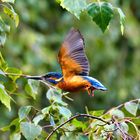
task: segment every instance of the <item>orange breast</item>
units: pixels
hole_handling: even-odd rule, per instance
[[[56,86],[61,89],[65,91],[74,92],[81,90],[86,90],[86,88],[91,86],[91,85],[88,81],[83,79],[82,77],[78,76],[74,76],[69,78],[68,78],[63,81],[59,82]]]

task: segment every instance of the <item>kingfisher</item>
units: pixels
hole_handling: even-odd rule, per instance
[[[95,90],[99,90],[106,91],[107,89],[103,84],[96,79],[90,76],[89,75],[90,66],[89,65],[88,59],[85,53],[85,46],[83,37],[78,29],[71,28],[63,42],[60,48],[58,55],[58,61],[60,65],[62,72],[49,72],[43,75],[39,76],[26,76],[26,78],[31,79],[38,80],[42,82],[48,84],[46,85],[51,85],[51,87],[53,87],[61,89],[63,91],[71,92],[86,91],[89,93],[87,94],[94,96],[94,92]]]

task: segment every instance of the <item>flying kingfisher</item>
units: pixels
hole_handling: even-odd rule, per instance
[[[44,75],[40,76],[27,76],[26,78],[30,79],[39,80],[48,85],[50,85],[57,88],[62,89],[62,91],[74,92],[83,91],[87,91],[89,95],[95,96],[94,95],[94,90],[100,90],[105,91],[108,89],[102,85],[98,80],[89,76],[89,72],[90,68],[89,67],[89,63],[86,55],[85,52],[84,40],[79,30],[72,28],[67,35],[63,42],[58,54],[58,61],[60,65],[62,70],[62,74],[58,72],[49,72]]]

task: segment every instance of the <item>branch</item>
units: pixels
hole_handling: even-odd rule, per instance
[[[99,120],[105,123],[106,124],[110,124],[110,123],[98,117],[93,116],[88,114],[78,114],[70,118],[66,121],[63,123],[59,125],[55,128],[53,129],[51,133],[50,133],[46,139],[47,140],[49,140],[52,135],[60,128],[72,120],[79,117],[85,117],[94,119]]]
[[[105,114],[107,114],[113,109],[118,109],[122,108],[125,104],[125,103],[132,102],[139,102],[140,100],[140,99],[134,99],[129,101],[128,101],[119,105],[108,110]]]

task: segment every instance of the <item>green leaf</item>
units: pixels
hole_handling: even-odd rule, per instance
[[[0,33],[0,46],[4,46],[4,45],[6,41],[6,33],[4,32],[2,33]]]
[[[90,113],[91,115],[99,117],[99,116],[103,115],[104,111],[105,110],[98,110],[96,111],[90,111]]]
[[[6,14],[13,20],[14,20],[16,28],[18,26],[19,22],[19,17],[15,11],[14,10],[12,6],[10,6],[10,8],[5,5],[3,9],[5,14]]]
[[[78,119],[74,119],[73,121],[72,119],[72,123],[75,127],[80,128],[82,128],[83,131],[87,126],[85,125],[86,124],[82,122],[77,120]]]
[[[88,6],[88,13],[92,18],[95,23],[100,27],[103,32],[104,32],[109,24],[109,23],[113,16],[113,9],[111,4],[106,2],[99,2],[97,3],[93,3]]]
[[[60,114],[62,114],[66,119],[67,117],[67,119],[71,117],[71,115],[72,115],[70,110],[65,107],[58,106],[58,107]]]
[[[20,121],[21,121],[26,118],[29,113],[31,110],[31,106],[24,106],[20,108],[18,112],[18,114]]]
[[[116,127],[115,124],[111,124],[109,125],[105,125],[104,128],[106,131],[111,131],[115,130]]]
[[[39,81],[34,80],[30,79],[29,78],[28,83],[25,87],[26,92],[34,99],[36,99],[36,96],[38,93]]]
[[[47,107],[41,110],[41,111],[44,115],[49,114],[49,112],[51,108],[51,106],[50,106],[48,107]]]
[[[21,131],[24,137],[28,140],[33,140],[38,137],[41,133],[42,129],[39,125],[36,125],[32,123],[28,122],[22,122],[20,126],[21,127]]]
[[[121,125],[120,126],[123,131],[123,132],[127,133],[129,129],[128,125],[124,122],[123,122],[119,124]]]
[[[10,132],[16,133],[19,132],[19,118],[17,118],[13,120],[9,125],[2,128],[0,129],[5,132],[5,131],[9,131],[10,129]]]
[[[0,71],[0,75],[6,76],[5,75],[5,74],[1,69]]]
[[[0,69],[4,70],[2,71],[6,70],[8,66],[3,57],[0,51]]]
[[[42,114],[38,115],[33,119],[34,124],[37,125],[40,121],[44,119],[45,116]]]
[[[121,110],[117,109],[113,109],[110,111],[111,115],[113,115],[119,118],[124,118],[124,114]]]
[[[117,8],[117,10],[120,16],[120,20],[121,32],[123,36],[124,30],[124,26],[125,20],[125,16],[123,12],[120,8]]]
[[[138,126],[140,126],[140,117],[132,119],[132,122]]]
[[[86,10],[87,5],[86,0],[60,0],[60,5],[68,11],[73,14],[79,19],[79,17],[81,13],[81,10],[82,12],[85,8]]]
[[[53,117],[51,115],[50,118],[50,124],[53,126],[55,126],[55,122]]]
[[[11,110],[10,101],[11,98],[10,97],[5,90],[5,88],[1,83],[0,86],[0,100],[9,110],[10,111]]]
[[[124,104],[125,109],[130,113],[135,116],[136,116],[136,115],[138,109],[139,103],[129,102],[128,102]]]
[[[7,73],[8,77],[12,79],[14,82],[20,77],[21,77],[22,71],[19,69],[11,67],[8,67],[5,72]]]
[[[62,93],[61,95],[58,91],[57,93],[54,89],[49,89],[46,95],[49,100],[60,104],[64,106],[68,106],[66,105],[68,104],[62,101]]]
[[[19,133],[14,133],[10,135],[10,140],[20,140],[21,138],[21,134]]]
[[[6,2],[13,3],[16,1],[14,0],[1,0],[2,2]]]
[[[0,15],[0,46],[4,46],[4,45],[6,41],[7,33],[9,33],[10,29],[10,26],[6,24],[5,23],[1,17]]]

